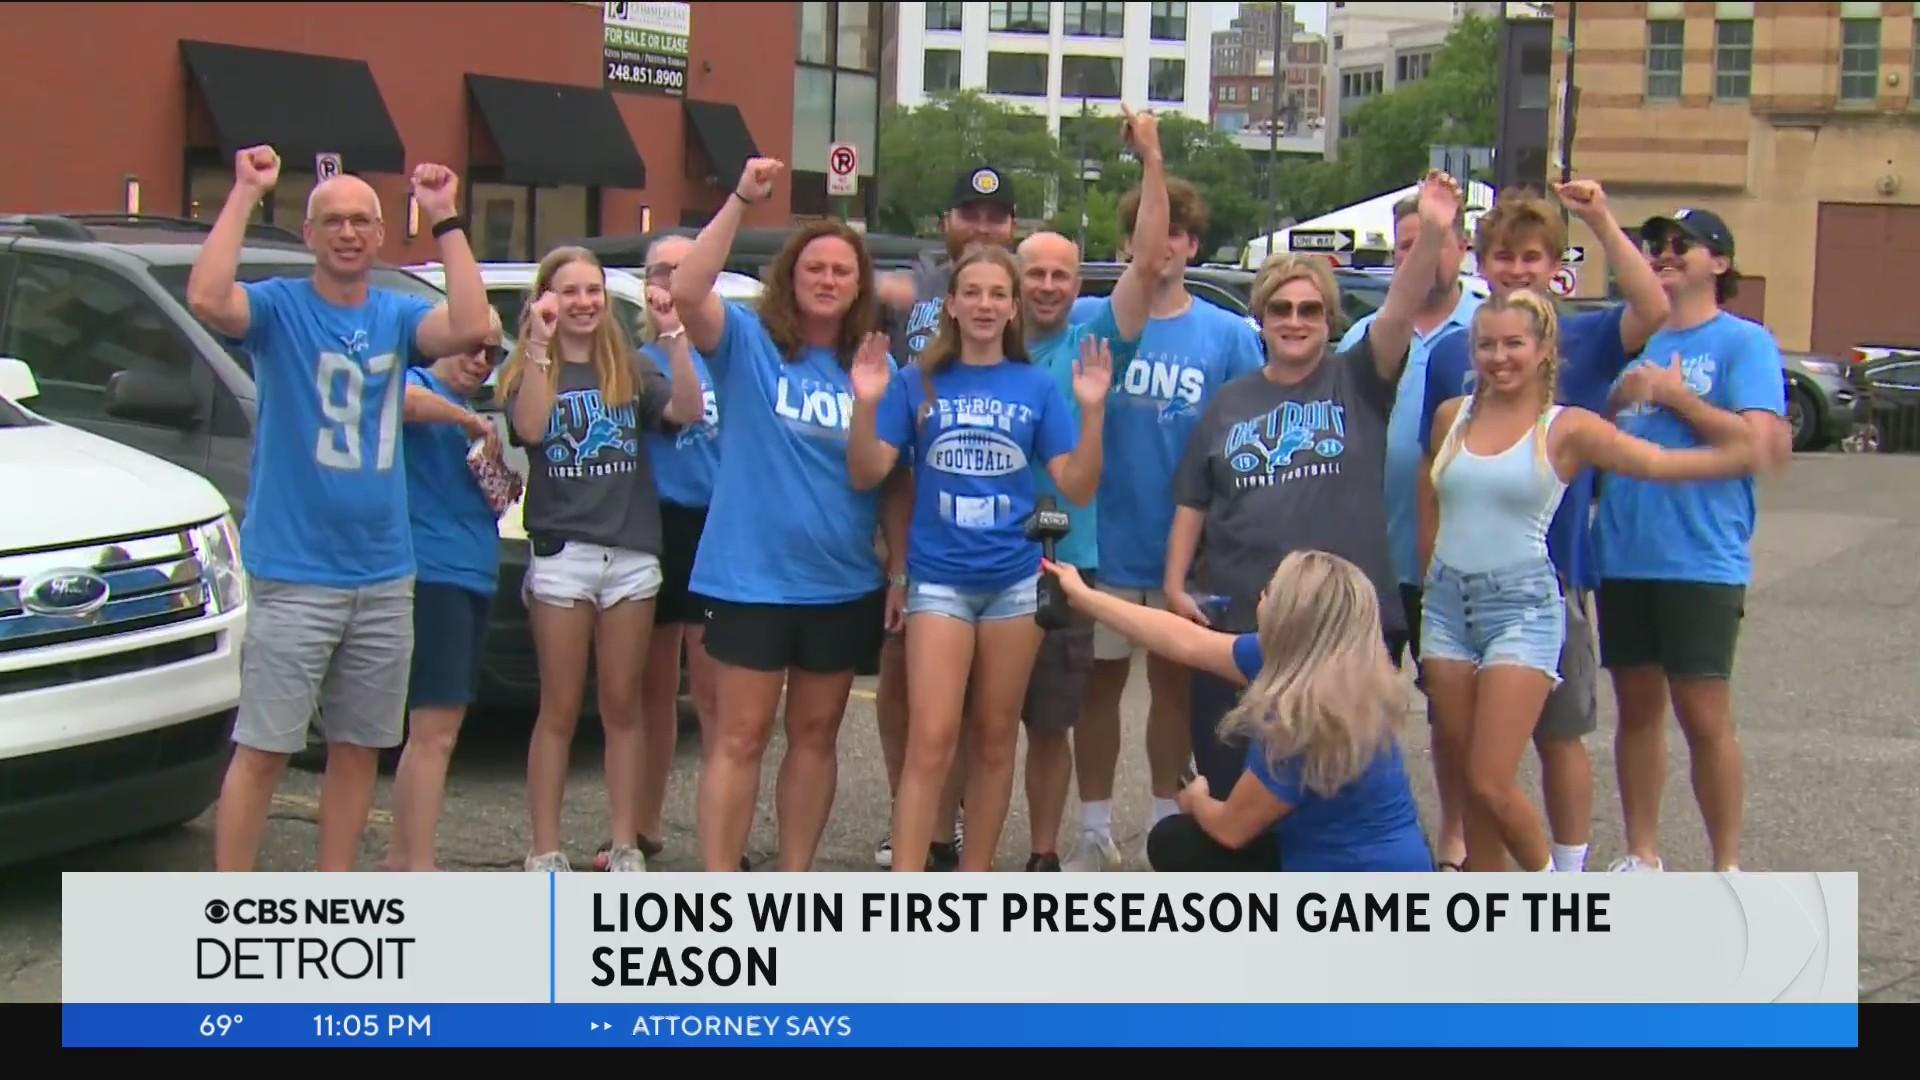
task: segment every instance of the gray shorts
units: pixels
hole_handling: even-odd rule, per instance
[[[1592,615],[1592,594],[1564,586],[1565,633],[1559,659],[1560,683],[1549,695],[1535,733],[1537,739],[1552,741],[1579,739],[1597,730],[1597,701],[1598,649]]]
[[[402,742],[413,641],[414,580],[409,578],[354,590],[250,579],[250,608],[242,652],[241,695],[233,741],[259,751],[292,754],[305,748],[309,724],[316,716],[328,741],[384,750]]]

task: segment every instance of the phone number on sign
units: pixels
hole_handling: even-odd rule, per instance
[[[621,83],[643,86],[654,86],[673,89],[684,89],[686,72],[668,68],[609,61],[607,67],[607,79]]]

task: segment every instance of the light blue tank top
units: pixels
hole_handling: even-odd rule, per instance
[[[1461,573],[1480,573],[1535,561],[1547,562],[1546,533],[1567,487],[1538,445],[1562,409],[1556,405],[1514,445],[1492,456],[1475,455],[1464,444],[1464,426],[1470,414],[1470,401],[1462,404],[1449,437],[1459,434],[1462,441],[1435,483],[1439,506],[1439,522],[1433,558]]]

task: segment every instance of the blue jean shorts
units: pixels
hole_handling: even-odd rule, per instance
[[[915,580],[909,582],[906,601],[907,615],[936,614],[971,623],[1014,619],[1033,616],[1037,609],[1037,586],[1040,575],[1036,574],[999,590],[976,591]]]
[[[1424,585],[1421,650],[1422,660],[1450,660],[1474,664],[1478,668],[1505,664],[1538,670],[1560,683],[1559,661],[1565,634],[1565,610],[1559,582],[1551,564],[1542,559],[1477,573],[1461,573],[1435,559]]]

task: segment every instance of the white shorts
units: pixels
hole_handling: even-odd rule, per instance
[[[627,600],[645,601],[655,599],[664,581],[660,561],[656,555],[569,540],[558,554],[547,556],[534,555],[523,581],[522,598],[528,605],[536,601],[552,607],[570,608],[579,602],[590,602],[603,611]]]
[[[1130,661],[1137,648],[1130,640],[1103,624],[1096,624],[1094,639],[1094,660],[1099,661]],[[1133,589],[1096,584],[1099,591],[1133,603],[1164,610],[1167,602],[1164,592],[1157,589],[1149,590]]]

